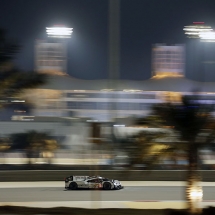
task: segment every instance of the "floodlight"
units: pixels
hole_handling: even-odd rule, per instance
[[[193,38],[200,38],[200,34],[203,33],[207,33],[212,31],[213,29],[212,30],[211,26],[208,26],[203,23],[205,22],[194,22],[193,25],[187,26],[186,26],[182,29],[184,30],[186,35],[188,36],[186,37]]]
[[[58,26],[53,26],[55,27],[48,27],[46,28],[46,32],[48,36],[48,37],[63,38],[70,38],[73,31],[73,28],[70,28]]]
[[[200,33],[199,37],[200,35],[200,39],[205,40],[215,40],[215,32],[214,31],[212,32],[204,32]]]

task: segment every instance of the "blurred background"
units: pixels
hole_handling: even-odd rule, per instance
[[[130,10],[140,15],[142,11],[136,8],[151,8],[152,15],[145,14],[157,30],[152,31],[147,24],[140,31],[140,23],[145,22],[143,17],[133,17],[127,13],[131,0],[122,1],[117,0],[101,1],[70,1],[57,2],[53,2],[53,10],[48,17],[44,15],[43,23],[34,12],[36,30],[29,32],[29,28],[34,28],[34,21],[25,22],[31,17],[24,13],[25,23],[20,25],[21,20],[16,20],[21,30],[26,24],[26,35],[31,35],[27,40],[24,31],[20,33],[18,27],[9,27],[10,21],[4,13],[5,21],[0,32],[0,83],[0,169],[39,169],[43,168],[56,169],[71,169],[72,167],[97,165],[101,168],[112,169],[187,169],[188,161],[186,143],[192,140],[198,144],[198,164],[202,170],[213,170],[215,166],[214,129],[215,78],[214,74],[215,66],[215,39],[212,21],[203,12],[198,13],[202,3],[196,3],[192,8],[194,21],[188,18],[189,12],[185,12],[185,17],[176,23],[163,24],[158,22],[159,17],[164,17],[165,12],[171,17],[171,5],[160,9],[155,5],[136,0]],[[13,0],[3,4],[5,11],[13,11],[15,15],[21,12],[21,8],[15,10],[16,4]],[[39,11],[41,4],[35,2],[30,6],[27,0],[22,2],[30,13],[35,8]],[[175,6],[176,15],[176,22],[181,15],[180,11],[190,6],[182,3]],[[200,122],[197,133],[196,127],[197,119],[187,117],[190,113],[188,109],[196,116],[204,116],[204,120]],[[163,109],[158,107],[176,108],[177,112],[167,114]],[[63,7],[79,8],[79,16],[76,10],[70,18],[68,9]],[[60,13],[54,19],[52,14],[57,11],[58,5]],[[210,14],[212,5],[208,5],[205,10]],[[198,21],[198,15],[209,23]],[[183,98],[189,98],[189,103],[185,102]],[[86,14],[81,21],[80,14]],[[92,25],[86,23],[89,17]],[[48,8],[46,0],[43,8]],[[88,32],[90,37],[82,36]],[[80,19],[79,28],[76,20]],[[160,38],[156,36],[159,30]],[[183,123],[177,123],[183,118]],[[67,15],[63,15],[64,8]],[[85,13],[88,8],[91,12]],[[141,38],[146,37],[138,44]],[[134,52],[141,53],[135,56]],[[140,35],[136,38],[138,30]],[[185,136],[183,128],[187,131]],[[21,45],[16,39],[20,39]]]

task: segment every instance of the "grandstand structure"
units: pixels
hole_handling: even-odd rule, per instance
[[[208,83],[194,81],[181,77],[157,77],[142,81],[118,80],[115,86],[118,86],[114,89],[109,89],[109,80],[84,80],[72,78],[69,75],[61,76],[52,75],[49,79],[48,83],[41,89],[33,90],[29,95],[29,101],[32,97],[35,104],[35,108],[33,112],[34,116],[55,116],[89,118],[100,121],[112,121],[115,115],[119,118],[123,118],[131,116],[140,117],[150,114],[151,108],[153,104],[160,103],[167,101],[176,102],[180,102],[181,96],[195,93],[198,93],[205,102],[215,103],[215,86],[214,82],[206,82]]]
[[[35,103],[35,107],[33,113],[36,116],[48,116],[69,117],[88,118],[97,121],[112,121],[116,118],[137,117],[141,117],[150,114],[152,106],[157,103],[162,103],[166,101],[176,102],[180,102],[181,96],[189,94],[198,93],[204,101],[214,103],[215,94],[215,86],[214,82],[209,82],[204,79],[195,80],[186,78],[191,70],[195,70],[197,75],[203,72],[207,74],[208,68],[200,66],[205,63],[207,56],[202,57],[202,52],[196,52],[189,48],[189,44],[186,46],[182,44],[169,45],[163,44],[155,44],[152,48],[152,75],[150,79],[137,81],[131,80],[124,80],[112,78],[105,80],[83,80],[72,77],[67,73],[58,73],[48,71],[49,77],[48,83],[39,89],[35,90],[28,94],[27,99]],[[195,60],[186,57],[187,52],[191,56],[195,55]],[[210,72],[215,69],[210,60]],[[42,68],[43,72],[46,72],[46,68]],[[187,58],[190,62],[184,62]],[[195,67],[198,63],[198,69]]]
[[[138,117],[142,117],[151,113],[151,108],[154,104],[161,103],[168,101],[173,102],[180,102],[183,95],[194,94],[199,94],[204,102],[210,103],[214,103],[215,93],[215,72],[215,43],[207,43],[199,41],[201,32],[208,32],[213,31],[211,27],[206,25],[202,22],[195,22],[191,25],[185,26],[184,29],[185,35],[189,38],[187,44],[173,44],[169,45],[163,44],[153,44],[152,49],[151,71],[152,77],[148,80],[142,80],[136,81],[119,79],[120,53],[119,55],[120,35],[119,29],[120,23],[119,15],[120,1],[112,0],[109,6],[109,66],[108,70],[110,78],[106,80],[82,80],[71,77],[67,71],[66,65],[67,59],[67,54],[65,44],[58,38],[50,42],[37,41],[35,48],[35,68],[37,72],[43,72],[49,74],[49,79],[47,84],[38,89],[27,93],[25,97],[36,105],[33,111],[34,116],[44,117],[49,116],[66,117],[89,118],[90,120],[107,122],[112,121],[117,118]]]

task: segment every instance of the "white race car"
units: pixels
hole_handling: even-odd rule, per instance
[[[121,181],[110,179],[109,179],[99,176],[70,176],[65,178],[65,189],[75,190],[80,188],[96,189],[112,190],[115,189],[122,189],[123,187],[120,182]]]

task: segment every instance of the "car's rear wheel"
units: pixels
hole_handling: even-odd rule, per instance
[[[109,182],[105,182],[103,185],[103,189],[106,190],[110,190],[111,188],[111,184]]]
[[[76,182],[71,182],[69,185],[69,189],[74,190],[75,190],[79,187],[78,186]]]

